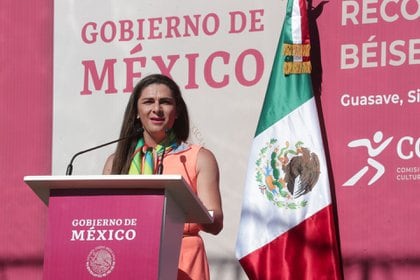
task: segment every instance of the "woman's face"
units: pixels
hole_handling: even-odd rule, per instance
[[[145,141],[149,136],[158,143],[163,140],[166,136],[165,130],[173,127],[177,115],[176,108],[176,102],[169,87],[163,84],[151,84],[143,89],[137,102],[138,117],[139,117],[144,129]]]

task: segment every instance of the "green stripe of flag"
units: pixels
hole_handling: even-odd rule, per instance
[[[301,105],[313,97],[312,87],[310,74],[303,73],[299,74],[284,75],[283,68],[286,57],[283,53],[283,43],[294,43],[292,42],[285,42],[284,39],[286,35],[290,38],[287,32],[291,32],[291,25],[290,21],[286,21],[282,31],[276,52],[272,69],[262,109],[256,131],[255,136],[259,135],[262,132],[287,115]]]

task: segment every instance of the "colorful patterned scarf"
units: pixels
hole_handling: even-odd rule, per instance
[[[144,142],[143,138],[139,139],[134,152],[128,174],[134,175],[139,174],[143,174],[148,175],[157,173],[157,169],[162,159],[162,153],[164,152],[164,156],[177,147],[176,137],[172,130],[169,135],[163,142],[158,144],[155,148],[147,146]]]

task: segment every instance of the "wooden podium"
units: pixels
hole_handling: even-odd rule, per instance
[[[184,222],[203,223],[212,223],[212,217],[201,202],[186,184],[181,175],[99,175],[97,176],[26,176],[24,180],[48,207],[48,219],[44,257],[44,279],[172,279],[176,279],[180,246]]]

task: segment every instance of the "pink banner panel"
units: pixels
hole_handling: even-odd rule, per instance
[[[1,149],[0,164],[0,279],[42,279],[43,250],[44,244],[47,208],[23,182],[23,176],[30,174],[50,174],[51,170],[52,117],[52,43],[53,5],[51,0],[31,1],[25,1],[1,0],[0,5],[0,60],[1,64],[0,77],[1,92],[0,97],[0,145]]]
[[[159,258],[164,197],[163,193],[157,193],[145,194],[131,190],[129,194],[89,195],[83,196],[60,194],[64,191],[57,191],[60,195],[50,197],[48,228],[44,262],[44,279],[89,279],[106,277],[108,279],[131,279],[135,275],[141,275],[146,279],[158,279]]]
[[[346,279],[360,279],[364,274],[369,279],[383,279],[391,274],[393,279],[413,279],[420,271],[415,264],[419,262],[420,245],[414,241],[420,231],[420,224],[416,222],[420,207],[415,198],[420,195],[420,127],[418,123],[418,114],[420,107],[420,85],[417,77],[420,72],[420,38],[418,26],[420,15],[419,1],[375,1],[348,0],[344,1],[316,1],[313,5],[313,17],[318,25],[319,46],[322,66],[322,87],[321,96],[336,193],[342,250]]]

